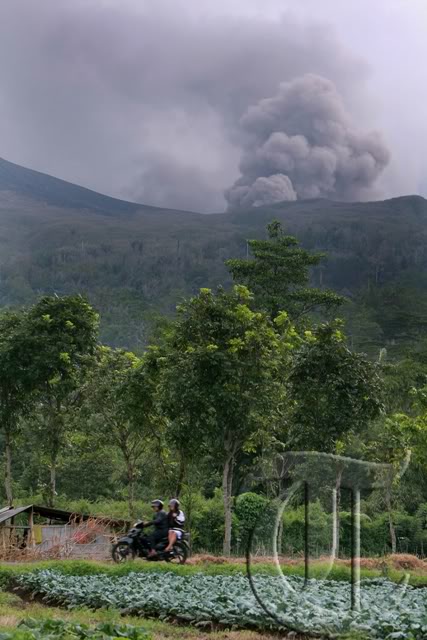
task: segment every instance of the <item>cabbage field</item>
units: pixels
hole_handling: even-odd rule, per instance
[[[99,624],[94,627],[79,623],[66,622],[62,620],[52,619],[37,620],[29,618],[21,621],[15,629],[0,633],[0,640],[120,640],[152,640],[152,635],[140,628],[129,625],[111,623],[111,622]]]
[[[210,622],[243,628],[273,629],[279,626],[302,630],[309,634],[342,634],[357,630],[373,638],[390,639],[418,639],[427,637],[427,589],[397,585],[384,579],[366,580],[361,584],[361,610],[350,611],[350,584],[341,582],[321,580],[310,580],[305,588],[302,578],[292,576],[284,581],[278,576],[257,575],[254,579],[255,590],[264,606],[260,606],[251,589],[248,579],[243,575],[211,575],[197,574],[184,576],[172,573],[131,573],[124,577],[101,575],[73,576],[50,570],[41,570],[19,576],[17,580],[20,587],[35,594],[42,595],[45,601],[70,607],[85,606],[92,608],[114,608],[126,613],[176,618],[188,622]],[[269,615],[264,607],[275,616]]]

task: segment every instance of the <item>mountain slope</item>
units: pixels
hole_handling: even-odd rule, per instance
[[[312,272],[317,286],[328,286],[348,296],[350,301],[344,310],[355,345],[373,353],[386,344],[392,351],[396,344],[413,344],[427,333],[427,243],[427,201],[417,195],[369,203],[340,203],[321,200],[287,202],[240,212],[207,215],[146,207],[120,201],[3,161],[0,165],[0,304],[26,304],[43,292],[65,294],[78,291],[86,293],[103,314],[102,339],[114,345],[133,346],[144,343],[155,313],[171,313],[181,297],[197,292],[199,287],[231,283],[223,260],[246,255],[246,238],[263,237],[267,222],[276,217],[311,250],[322,250],[328,254],[327,263]]]
[[[91,190],[31,169],[25,168],[0,158],[0,191],[9,191],[19,196],[28,197],[43,204],[67,208],[87,209],[113,215],[130,214],[140,209],[152,210],[157,208],[130,202],[124,201],[101,194]]]

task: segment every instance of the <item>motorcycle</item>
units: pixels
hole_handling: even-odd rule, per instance
[[[189,542],[189,534],[184,531],[181,540],[176,541],[171,551],[164,551],[169,542],[166,538],[155,546],[156,555],[150,555],[151,547],[148,536],[143,533],[144,522],[137,522],[129,531],[112,546],[112,558],[117,563],[121,563],[132,560],[138,557],[146,559],[150,561],[164,561],[172,563],[183,564],[186,562],[190,551]]]

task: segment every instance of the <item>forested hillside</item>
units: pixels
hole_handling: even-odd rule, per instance
[[[325,251],[328,259],[312,271],[316,286],[332,288],[349,299],[341,313],[347,318],[347,331],[354,346],[374,355],[385,346],[391,358],[427,332],[427,202],[421,197],[411,196],[376,202],[348,204],[318,200],[290,202],[238,212],[208,215],[161,209],[120,201],[0,160],[0,302],[2,306],[30,304],[42,293],[69,294],[82,291],[102,314],[101,339],[111,345],[137,348],[145,343],[157,314],[172,314],[179,299],[205,286],[229,285],[232,280],[224,263],[227,259],[246,256],[248,239],[265,237],[265,225],[275,217],[308,249]]]

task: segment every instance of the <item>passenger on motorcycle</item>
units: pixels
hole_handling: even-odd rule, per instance
[[[185,518],[184,512],[179,508],[180,504],[179,500],[175,499],[171,499],[169,503],[168,523],[169,525],[168,540],[168,544],[164,551],[171,551],[173,547],[177,540],[181,540],[183,533]]]
[[[144,527],[154,526],[154,531],[148,537],[151,548],[149,555],[152,556],[157,554],[155,548],[158,543],[168,538],[169,525],[168,514],[164,511],[163,506],[164,506],[162,501],[158,499],[151,501],[151,506],[154,512],[152,521],[148,523],[144,523]]]

